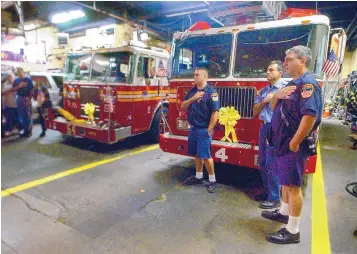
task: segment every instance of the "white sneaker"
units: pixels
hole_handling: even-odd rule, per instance
[[[7,137],[11,135],[12,134],[8,131],[6,132],[5,133],[6,138]]]
[[[19,132],[19,130],[17,129],[13,129],[12,132],[12,134],[18,134]]]
[[[23,130],[22,130],[20,131],[20,135],[22,135],[26,132]]]

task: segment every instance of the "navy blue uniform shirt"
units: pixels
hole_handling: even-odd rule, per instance
[[[25,87],[21,88],[17,91],[17,95],[20,96],[25,97],[29,97],[31,91],[34,87],[31,79],[27,77],[23,78],[25,79],[17,78],[15,80],[13,86],[14,87],[18,86],[22,81],[25,82],[26,82],[29,84]]]
[[[315,130],[321,122],[322,112],[322,98],[321,89],[313,74],[309,72],[305,72],[304,74],[295,80],[289,82],[287,86],[296,86],[296,90],[291,94],[289,98],[281,100],[273,113],[272,124],[274,135],[275,146],[277,150],[277,155],[280,156],[289,152],[289,144],[298,129],[301,120],[304,115],[310,115],[318,117],[312,130]]]
[[[212,112],[219,110],[220,106],[218,94],[215,89],[207,84],[202,90],[198,90],[196,86],[191,89],[184,97],[184,101],[189,99],[194,96],[197,92],[201,91],[205,92],[203,96],[200,100],[197,100],[190,105],[188,109],[188,121],[191,126],[198,128],[208,128]]]

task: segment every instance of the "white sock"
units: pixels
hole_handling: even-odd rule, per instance
[[[280,214],[285,215],[285,216],[289,215],[289,205],[286,203],[282,201],[281,202],[280,211],[279,209]]]
[[[289,216],[289,220],[287,225],[286,228],[291,234],[296,234],[300,231],[299,230],[300,217],[297,217]]]
[[[203,172],[196,172],[196,178],[198,179],[202,179],[203,177]]]
[[[209,175],[209,181],[212,182],[216,182],[215,174],[211,175]]]

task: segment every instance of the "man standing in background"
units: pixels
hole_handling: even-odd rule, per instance
[[[287,82],[282,79],[283,71],[283,63],[280,61],[272,61],[267,68],[267,79],[270,84],[262,89],[258,95],[256,96],[255,103],[253,110],[254,117],[259,114],[259,119],[263,121],[259,133],[259,164],[265,193],[256,199],[263,201],[259,205],[260,208],[265,209],[272,209],[280,206],[280,187],[277,180],[277,176],[273,174],[273,163],[275,159],[274,150],[267,142],[267,134],[271,127],[271,122],[273,111],[270,106],[271,101],[275,92],[286,86]]]

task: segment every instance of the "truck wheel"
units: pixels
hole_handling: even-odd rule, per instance
[[[152,124],[149,131],[148,132],[148,137],[151,142],[153,142],[158,143],[159,139],[160,132],[161,128],[161,121],[162,123],[161,116],[161,108],[159,108],[156,113],[153,120]],[[167,106],[164,105],[162,108],[165,116],[167,118],[168,109]]]

